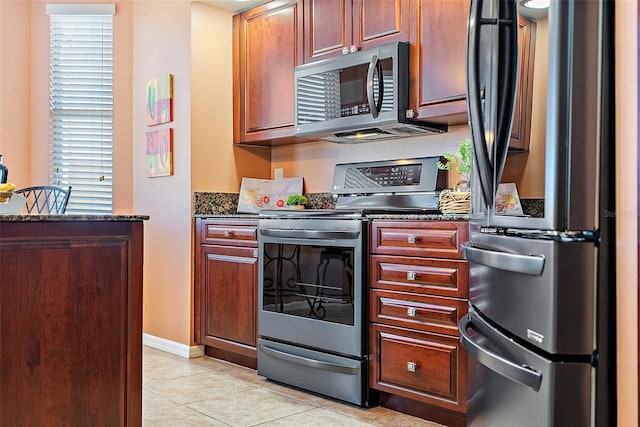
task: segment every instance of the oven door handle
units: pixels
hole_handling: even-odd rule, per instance
[[[274,349],[263,344],[259,344],[259,347],[262,352],[270,356],[283,360],[305,366],[320,369],[332,371],[340,373],[355,375],[359,374],[359,368],[309,358],[291,354],[283,351]]]
[[[261,229],[260,234],[264,236],[272,237],[296,239],[356,239],[360,236],[360,231],[329,231],[323,230],[277,229]]]

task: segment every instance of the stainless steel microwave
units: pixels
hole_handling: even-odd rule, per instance
[[[336,142],[355,142],[406,137],[445,132],[446,126],[413,120],[413,112],[408,109],[409,99],[409,43],[398,42],[373,49],[360,51],[303,65],[296,67],[294,76],[295,86],[295,136],[316,136],[320,139]]]

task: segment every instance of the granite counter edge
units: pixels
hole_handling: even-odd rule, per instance
[[[4,214],[0,216],[0,222],[86,222],[90,221],[111,222],[133,222],[149,220],[150,217],[146,215],[93,215],[89,214],[83,215],[48,215],[26,214]]]

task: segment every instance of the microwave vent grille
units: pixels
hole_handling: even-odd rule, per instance
[[[339,75],[338,71],[330,71],[297,78],[297,124],[305,124],[323,122],[340,117],[340,88]]]

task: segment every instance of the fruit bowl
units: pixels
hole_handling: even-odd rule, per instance
[[[14,191],[0,191],[0,203],[6,203],[10,200],[14,193],[12,192]]]

